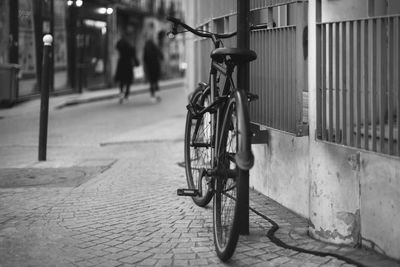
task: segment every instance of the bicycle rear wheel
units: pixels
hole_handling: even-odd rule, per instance
[[[235,156],[238,151],[238,145],[240,141],[240,134],[248,129],[240,129],[241,125],[238,121],[237,106],[235,98],[231,98],[228,104],[224,121],[222,126],[220,148],[218,152],[218,167],[220,171],[220,175],[216,178],[214,197],[214,211],[213,215],[214,233],[214,241],[217,254],[222,261],[227,261],[233,254],[236,247],[239,235],[239,216],[243,207],[243,202],[242,198],[245,188],[237,186],[239,179],[248,179],[249,175],[249,171],[240,169],[235,162]]]
[[[209,180],[204,171],[211,168],[212,153],[211,146],[211,113],[206,113],[201,116],[194,114],[188,110],[186,119],[184,149],[186,175],[187,182],[189,189],[198,189],[201,195],[193,197],[192,198],[195,204],[202,207],[206,206],[212,200],[212,189]],[[210,96],[208,92],[204,93],[199,87],[194,93],[191,99],[191,102],[194,109],[202,107],[207,107],[210,103]]]

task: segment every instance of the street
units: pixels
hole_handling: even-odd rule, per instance
[[[226,264],[221,263],[215,254],[212,233],[212,204],[203,209],[195,206],[190,198],[176,197],[176,188],[186,187],[184,168],[180,166],[183,161],[183,141],[186,99],[185,90],[181,87],[161,91],[162,102],[155,104],[150,103],[148,94],[133,95],[128,102],[121,105],[114,99],[61,108],[54,105],[50,108],[47,162],[37,162],[39,111],[37,99],[14,107],[15,111],[0,111],[0,266],[264,266],[354,266],[341,259],[331,256],[320,256],[289,249],[273,243],[267,236],[272,224],[256,213],[250,212],[250,236],[241,236],[234,257]],[[307,221],[299,217],[258,193],[252,191],[251,207],[262,213],[268,212],[271,218],[281,226],[278,238],[293,245],[304,245],[306,249],[336,253],[360,262],[360,266],[399,266],[394,262],[383,259],[371,252],[344,247],[338,247],[311,240],[306,233]]]

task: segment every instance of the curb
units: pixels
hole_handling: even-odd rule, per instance
[[[107,100],[119,97],[119,93],[118,93],[112,92],[114,93],[111,93],[99,96],[94,96],[85,98],[81,98],[66,100],[65,102],[55,106],[55,109],[60,109],[71,106],[88,103],[105,100]],[[160,90],[164,90],[171,89],[178,87],[183,86],[184,82],[184,80],[179,80],[175,81],[171,81],[170,83],[164,84],[160,84]],[[140,84],[142,85],[138,85],[139,89],[129,91],[131,95],[136,95],[146,93],[150,92],[149,91],[147,84]]]

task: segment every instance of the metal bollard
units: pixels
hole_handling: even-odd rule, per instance
[[[43,38],[44,47],[43,48],[42,74],[41,87],[41,98],[40,117],[39,140],[39,161],[46,161],[47,140],[48,118],[49,91],[50,87],[50,63],[51,49],[53,38],[50,34],[46,34]]]

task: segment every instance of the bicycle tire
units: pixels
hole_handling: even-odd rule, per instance
[[[184,146],[185,167],[186,173],[186,178],[189,189],[195,189],[199,190],[201,185],[201,195],[192,197],[195,204],[201,207],[204,207],[211,201],[213,192],[211,187],[204,174],[203,169],[211,169],[211,134],[210,136],[211,119],[210,114],[206,113],[202,116],[196,118],[192,112],[188,110],[186,118]],[[206,107],[210,102],[210,96],[209,91],[204,91],[203,88],[197,88],[191,98],[192,105],[200,107]],[[199,127],[196,135],[194,135],[196,124]],[[209,146],[210,147],[198,146],[195,144],[200,144]]]
[[[235,157],[238,147],[238,142],[240,142],[240,134],[250,130],[244,129],[247,124],[238,123],[237,105],[235,97],[232,96],[225,110],[225,116],[222,126],[220,147],[218,150],[218,167],[222,174],[216,179],[214,197],[213,228],[215,248],[218,256],[222,261],[226,261],[230,259],[234,252],[238,241],[240,228],[239,217],[243,208],[243,196],[245,188],[238,186],[240,179],[249,179],[249,171],[240,169],[235,162]],[[246,112],[247,106],[239,110]]]

